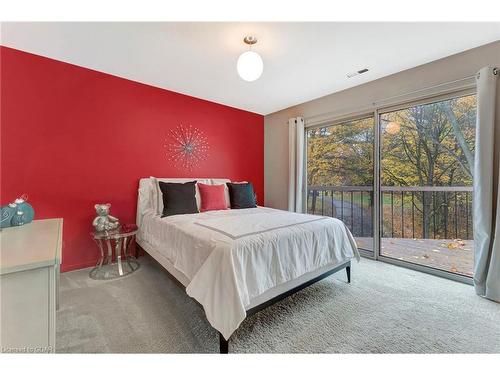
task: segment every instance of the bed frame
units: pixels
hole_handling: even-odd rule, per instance
[[[252,315],[269,307],[276,303],[325,278],[345,268],[347,277],[347,282],[351,283],[351,261],[347,261],[303,283],[296,286],[291,289],[247,310],[246,311],[247,318]],[[221,354],[229,354],[229,341],[224,338],[222,334],[218,331],[219,337],[219,349]],[[179,280],[164,267],[155,257],[150,254],[151,258],[163,268],[170,278],[184,289],[185,287],[180,280]],[[135,246],[141,250],[136,252],[137,255],[141,252],[148,253],[147,250],[143,249],[136,241]],[[194,299],[193,300],[203,309],[203,307],[199,302]]]
[[[347,282],[350,283],[351,279],[351,263],[352,262],[348,261],[324,273],[289,290],[273,298],[254,307],[253,307],[246,311],[247,318],[252,315],[267,308],[268,307],[280,301],[317,282],[345,268],[347,276]],[[219,331],[220,354],[228,354],[229,350],[229,341],[225,339]]]

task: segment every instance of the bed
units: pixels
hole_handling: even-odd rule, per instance
[[[342,222],[334,218],[294,213],[263,207],[235,210],[208,211],[195,214],[169,216],[162,218],[160,214],[163,206],[156,178],[140,179],[137,212],[137,223],[139,227],[136,242],[186,288],[186,293],[202,305],[209,323],[219,332],[221,353],[228,353],[229,338],[245,318],[299,290],[336,272],[345,269],[349,283],[351,260],[360,258],[357,247],[352,235]],[[230,181],[225,179],[159,179],[168,182],[183,182],[196,180],[206,184],[222,184]]]

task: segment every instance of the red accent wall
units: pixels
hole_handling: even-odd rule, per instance
[[[1,205],[7,204],[23,193],[29,194],[29,202],[35,207],[35,219],[62,217],[64,221],[62,270],[66,271],[94,265],[99,253],[90,236],[95,203],[112,203],[111,212],[123,222],[135,222],[138,179],[149,176],[226,178],[253,181],[260,205],[264,202],[263,181],[263,116],[124,79],[114,76],[1,46]],[[210,150],[207,160],[191,171],[179,170],[166,159],[164,143],[168,130],[181,124],[197,127],[204,132],[208,139]],[[169,74],[167,66],[164,74]]]

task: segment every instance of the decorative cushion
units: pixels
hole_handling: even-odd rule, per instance
[[[211,185],[218,185],[222,184],[224,187],[225,192],[226,208],[230,209],[230,200],[228,188],[226,184],[227,183],[232,181],[229,179],[222,179],[218,178],[220,179],[211,179],[210,182]],[[201,181],[198,179],[196,180],[199,182]],[[203,181],[200,182],[205,183],[204,181]]]
[[[255,194],[251,183],[227,183],[229,191],[231,206],[232,209],[255,208],[256,204]]]
[[[201,206],[200,211],[221,210],[227,209],[225,193],[225,185],[209,185],[201,183],[197,184],[199,190],[201,201]]]
[[[196,181],[194,181],[183,183],[172,183],[159,181],[158,184],[162,193],[163,201],[163,208],[162,217],[180,214],[190,214],[199,212],[196,200]]]
[[[163,203],[162,194],[158,183],[159,181],[171,183],[182,183],[195,181],[204,183],[211,184],[211,180],[202,178],[164,178],[150,176],[152,187],[152,204],[154,209],[158,215],[161,215],[163,211]],[[200,198],[198,189],[196,186],[196,198],[198,210],[200,209]],[[229,182],[231,181],[225,181],[222,183]]]

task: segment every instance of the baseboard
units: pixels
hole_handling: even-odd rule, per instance
[[[71,265],[61,264],[61,273],[73,271],[86,268],[92,267],[96,265],[97,261],[97,258],[96,260],[90,261],[83,263],[73,264]]]
[[[67,272],[93,267],[97,264],[98,260],[98,258],[94,259],[96,260],[89,261],[82,263],[72,264],[68,265],[63,263],[62,265],[61,263],[61,273]],[[144,255],[147,253],[137,244],[136,244],[138,252],[135,254],[139,257]]]

